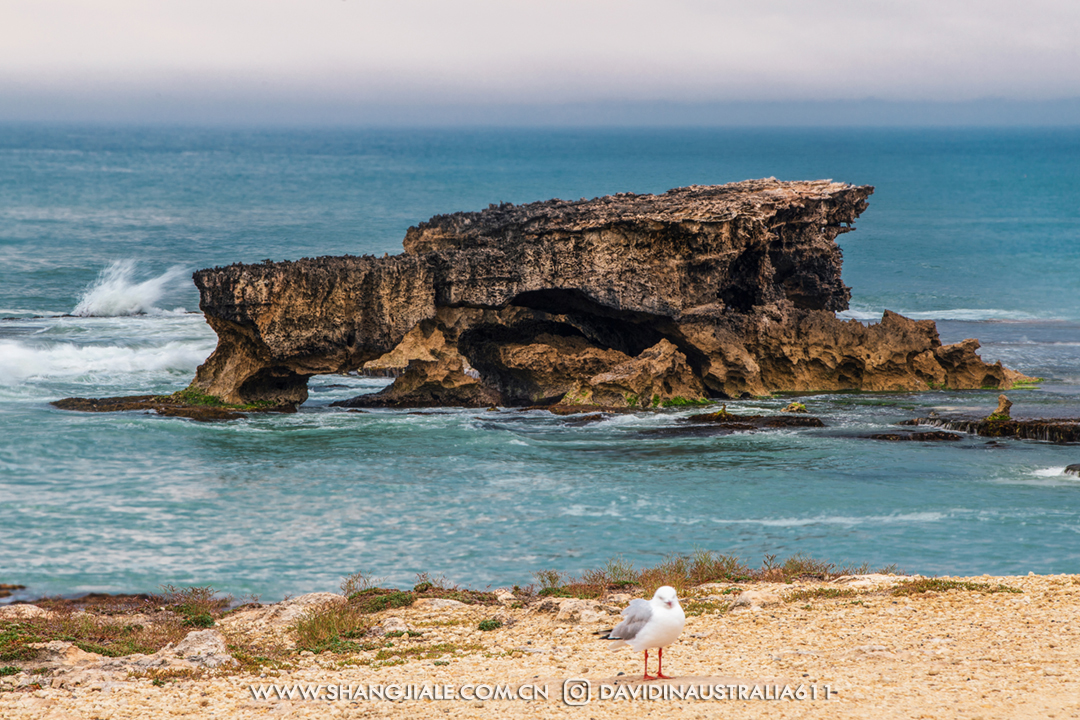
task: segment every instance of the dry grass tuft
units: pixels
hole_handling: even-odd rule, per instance
[[[374,625],[368,611],[351,602],[345,603],[330,603],[313,608],[303,615],[296,625],[297,650],[307,650],[317,654],[326,650],[334,652],[354,652],[360,649],[355,641],[365,635]]]
[[[207,628],[214,625],[217,617],[221,615],[229,606],[233,600],[232,596],[217,597],[214,589],[209,586],[197,586],[182,588],[178,588],[172,585],[165,585],[161,587],[165,592],[163,603],[169,609],[183,617],[183,624],[187,627]]]
[[[377,581],[376,579],[361,572],[358,572],[345,577],[340,584],[341,593],[347,598],[377,586]]]

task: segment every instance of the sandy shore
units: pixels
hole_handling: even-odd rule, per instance
[[[434,652],[379,662],[375,650],[353,656],[303,653],[292,668],[279,674],[229,674],[197,680],[177,679],[156,686],[147,678],[41,672],[36,678],[43,688],[28,689],[25,674],[3,677],[0,718],[260,718],[383,717],[438,718],[498,717],[875,718],[1080,718],[1080,575],[967,578],[973,582],[1004,585],[1023,591],[990,593],[957,590],[896,597],[889,590],[900,578],[864,576],[829,583],[753,584],[732,592],[730,586],[706,586],[697,593],[714,599],[685,603],[707,611],[688,617],[682,638],[665,653],[665,672],[678,678],[662,683],[641,683],[641,655],[627,648],[613,652],[593,633],[614,623],[626,598],[551,601],[525,607],[464,605],[444,600],[424,600],[411,607],[381,612],[374,620],[395,633],[383,639],[396,647],[435,648]],[[297,601],[234,613],[213,629],[229,638],[254,634],[275,635],[288,642],[290,625],[302,608]],[[590,681],[592,700],[582,707],[564,702],[563,682],[570,678]],[[843,596],[788,600],[792,593],[820,587],[843,589]],[[323,686],[319,699],[279,698],[308,686]],[[394,701],[369,697],[380,690],[393,696],[400,692],[419,698]],[[495,617],[505,624],[496,630],[480,631],[479,622]],[[485,699],[496,687],[519,696],[514,699]],[[264,686],[271,698],[255,699],[251,686]],[[81,656],[72,660],[89,667],[95,659]]]

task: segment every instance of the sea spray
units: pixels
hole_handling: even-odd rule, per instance
[[[150,373],[175,373],[185,380],[206,357],[212,349],[212,345],[202,341],[172,341],[150,347],[128,347],[112,345],[80,345],[68,342],[37,346],[14,340],[0,340],[0,385],[14,385],[36,378],[62,379],[71,382],[81,380],[99,385],[109,385],[111,380],[121,383],[132,382],[132,376]]]
[[[172,286],[179,286],[179,282],[187,275],[183,266],[173,266],[160,275],[142,282],[134,282],[133,277],[136,267],[136,261],[127,259],[113,262],[101,272],[94,284],[85,291],[72,314],[83,317],[105,317],[164,312],[155,305]]]

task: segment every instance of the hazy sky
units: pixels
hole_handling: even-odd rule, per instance
[[[169,119],[299,119],[321,117],[360,121],[403,115],[418,118],[502,116],[512,108],[620,108],[630,113],[666,107],[756,106],[777,102],[809,105],[876,99],[892,103],[953,103],[998,97],[1016,106],[1080,98],[1080,1],[1076,0],[650,0],[549,0],[530,2],[479,0],[4,0],[0,5],[0,119]]]

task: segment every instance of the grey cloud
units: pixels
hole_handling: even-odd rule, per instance
[[[297,118],[316,108],[344,118],[389,117],[428,107],[455,115],[449,108],[501,108],[507,118],[525,107],[571,108],[602,107],[749,107],[757,103],[824,103],[878,98],[886,102],[955,104],[991,97],[1015,101],[1056,101],[1080,96],[1080,4],[1055,1],[839,0],[755,2],[559,0],[525,3],[485,0],[372,2],[367,0],[189,0],[182,2],[49,0],[9,0],[0,11],[0,120],[72,113],[102,114],[107,103],[121,115],[146,117],[166,110],[210,116],[249,115],[258,110]]]

